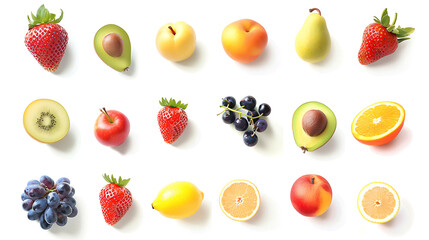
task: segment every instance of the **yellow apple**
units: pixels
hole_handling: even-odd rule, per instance
[[[156,45],[158,50],[163,57],[171,61],[176,62],[182,61],[188,59],[193,53],[195,49],[196,45],[196,36],[194,31],[192,27],[184,22],[177,22],[175,23],[168,23],[161,27],[158,32],[156,39]]]
[[[267,44],[268,38],[267,33],[261,24],[249,19],[243,19],[230,24],[223,30],[222,37],[222,42],[225,52],[233,59],[237,61],[242,63],[246,63],[254,61],[264,50]]]

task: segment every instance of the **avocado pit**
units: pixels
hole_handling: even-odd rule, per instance
[[[302,125],[303,129],[309,136],[314,137],[320,135],[325,129],[327,125],[327,118],[325,114],[322,111],[313,109],[308,111],[303,115],[302,120]]]
[[[104,50],[109,56],[114,57],[119,57],[122,55],[124,47],[123,41],[120,35],[116,33],[109,33],[104,37],[102,45]]]

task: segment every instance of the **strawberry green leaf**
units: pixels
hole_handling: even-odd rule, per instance
[[[44,4],[42,4],[37,11],[37,16],[43,16],[43,14],[45,10],[45,8]]]
[[[385,17],[383,16],[388,16],[388,12],[387,8],[385,8],[382,13],[381,18]]]
[[[61,10],[61,14],[59,18],[53,21],[53,23],[59,23],[63,18],[63,11],[64,10],[60,9]]]
[[[409,38],[398,38],[398,43],[400,43],[406,40],[411,39]]]
[[[118,181],[113,175],[113,174],[110,176],[106,175],[108,174],[103,174],[103,178],[109,183],[112,183],[117,185],[121,187],[124,187],[129,183],[130,179],[122,179],[122,177],[119,177]]]
[[[381,24],[381,22],[378,17],[374,16],[374,21],[377,23]]]
[[[381,24],[385,27],[389,27],[390,21],[390,17],[388,15],[384,15],[381,19]]]
[[[180,108],[184,110],[187,108],[188,104],[185,104],[180,101],[176,102],[176,100],[171,98],[168,101],[166,98],[162,98],[159,102],[161,106],[165,107]]]
[[[44,24],[47,23],[59,23],[62,19],[63,15],[63,11],[61,9],[61,16],[57,19],[55,19],[56,15],[49,12],[48,9],[47,10],[43,4],[42,6],[40,6],[36,13],[36,17],[32,12],[31,15],[32,21],[31,21],[29,16],[27,16],[29,20],[29,27],[30,29],[38,25]]]
[[[388,15],[387,7],[383,12],[381,18],[381,20],[376,17],[373,18],[375,22],[380,24],[385,27],[387,31],[396,35],[399,43],[408,39],[410,38],[406,38],[406,37],[413,33],[415,29],[411,27],[402,28],[399,26],[397,27],[395,26],[397,18],[397,13],[395,13],[395,16],[393,20],[392,24],[390,24],[390,18]]]

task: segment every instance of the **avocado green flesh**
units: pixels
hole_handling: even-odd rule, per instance
[[[99,57],[108,65],[114,69],[120,72],[124,71],[124,70],[130,66],[131,62],[131,45],[129,37],[127,33],[122,28],[118,26],[113,24],[109,24],[104,26],[98,30],[94,38],[94,47]],[[111,33],[115,33],[119,35],[122,39],[124,47],[123,48],[123,54],[119,57],[112,57],[105,51],[103,47],[103,43],[104,37]]]
[[[335,131],[337,122],[334,113],[325,105],[321,103],[317,102],[307,102],[298,107],[293,116],[292,125],[294,138],[296,143],[299,147],[305,151],[313,151],[319,148],[329,141]],[[327,119],[327,125],[324,131],[320,135],[311,137],[304,130],[302,126],[302,118],[306,112],[313,109],[322,111],[325,115]]]

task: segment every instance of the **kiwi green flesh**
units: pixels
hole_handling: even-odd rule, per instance
[[[30,136],[36,140],[40,142],[47,143],[52,143],[56,142],[60,140],[66,136],[68,132],[70,127],[70,123],[68,115],[66,111],[61,104],[55,101],[47,99],[40,99],[31,103],[25,110],[23,120],[25,129]]]
[[[129,37],[127,33],[120,27],[116,25],[112,24],[108,24],[99,29],[95,35],[94,40],[94,47],[96,52],[102,61],[114,69],[120,72],[124,71],[126,69],[130,66],[131,62],[131,45]],[[112,33],[115,33],[119,35],[122,40],[123,48],[122,52],[121,52],[120,56],[112,56],[107,52],[105,50],[103,46],[103,42],[106,36]]]
[[[298,107],[293,116],[292,122],[292,126],[294,138],[297,145],[299,147],[305,152],[308,151],[313,151],[321,147],[328,142],[333,135],[335,131],[337,122],[334,114],[330,108],[323,104],[318,102],[307,102]],[[302,126],[302,119],[305,113],[310,110],[318,110],[322,111],[325,115],[327,119],[327,123],[326,127],[323,132],[316,136],[309,136],[304,130]]]

